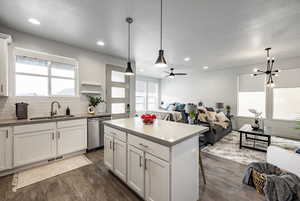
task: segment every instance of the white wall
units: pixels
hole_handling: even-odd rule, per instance
[[[197,103],[202,100],[206,106],[215,106],[215,102],[222,102],[232,107],[232,112],[235,116],[237,112],[237,91],[238,89],[237,78],[239,74],[252,73],[253,68],[259,66],[265,67],[265,63],[257,64],[249,66],[239,67],[217,70],[209,70],[205,71],[201,69],[186,70],[189,76],[177,76],[174,80],[164,79],[161,80],[161,100],[168,103],[172,102],[176,102],[189,103],[187,102]],[[272,128],[274,133],[281,136],[300,139],[300,131],[294,129],[296,122],[268,120],[265,123],[266,126]],[[296,58],[280,59],[276,62],[275,66],[281,69],[300,68],[300,57]],[[234,122],[237,128],[241,127],[245,123],[253,122],[251,118],[241,118],[237,117]]]
[[[86,113],[88,104],[87,100],[85,96],[64,98],[32,97],[14,97],[12,93],[13,81],[12,76],[12,69],[14,68],[14,64],[12,56],[12,51],[14,47],[18,47],[47,53],[76,59],[79,63],[79,83],[83,81],[102,83],[103,89],[105,88],[105,64],[112,64],[118,66],[125,66],[126,61],[121,59],[105,55],[100,53],[79,48],[58,42],[20,32],[4,27],[0,27],[0,33],[10,34],[13,38],[13,43],[10,47],[10,77],[9,81],[10,91],[10,96],[7,98],[0,98],[0,119],[10,119],[15,118],[15,103],[23,101],[29,103],[29,117],[33,116],[48,115],[50,110],[50,104],[52,100],[59,100],[62,104],[62,113],[68,105],[71,109],[71,113],[78,114]],[[105,98],[105,90],[103,94]]]

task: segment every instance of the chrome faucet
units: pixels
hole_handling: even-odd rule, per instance
[[[61,107],[60,103],[58,101],[54,101],[52,102],[51,103],[51,112],[50,113],[51,117],[55,116],[57,114],[57,110],[55,111],[53,111],[54,105],[56,103],[58,107],[59,110]]]

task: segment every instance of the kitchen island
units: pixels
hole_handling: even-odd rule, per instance
[[[104,162],[107,168],[124,182],[142,198],[148,201],[197,201],[199,197],[199,134],[206,132],[209,128],[197,125],[191,125],[161,120],[155,120],[154,125],[145,125],[140,118],[128,118],[126,119],[121,119],[105,121],[104,152]]]

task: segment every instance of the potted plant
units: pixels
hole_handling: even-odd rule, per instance
[[[105,112],[105,109],[102,108],[104,107],[101,107],[97,106],[101,103],[105,103],[105,102],[102,97],[98,96],[99,97],[95,96],[97,97],[93,96],[88,96],[89,102],[89,110],[88,108],[89,113],[90,113],[94,114],[95,112],[96,107],[99,113],[101,113]]]
[[[189,117],[188,118],[189,124],[194,124],[197,114],[196,114],[195,110],[193,110],[189,112]]]
[[[231,116],[231,106],[230,105],[226,105],[225,107],[226,111],[226,116],[229,117]]]

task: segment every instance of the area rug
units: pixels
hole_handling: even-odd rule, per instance
[[[70,171],[87,165],[92,164],[92,163],[86,156],[82,155],[78,156],[77,156],[45,165],[15,173],[12,181],[13,191],[14,192],[19,189],[30,185],[56,176]]]
[[[239,133],[234,131],[212,146],[210,145],[202,149],[202,153],[203,152],[227,159],[232,160],[239,163],[247,165],[253,162],[257,162],[266,161],[266,153],[258,151],[247,149],[245,148],[239,149],[239,142],[240,138]],[[272,145],[281,147],[293,151],[300,147],[300,142],[292,140],[276,137],[271,137],[271,143]],[[267,144],[263,142],[256,142],[256,147],[265,148],[267,147]],[[246,141],[243,137],[243,144],[249,145],[251,146],[254,142],[250,140]]]

